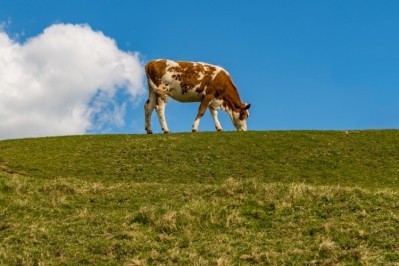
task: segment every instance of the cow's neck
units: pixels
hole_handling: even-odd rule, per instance
[[[228,93],[224,99],[225,106],[228,108],[225,108],[235,112],[239,112],[241,109],[243,104],[240,99],[240,97],[234,85],[232,85],[232,89],[228,91],[230,91],[230,93]]]

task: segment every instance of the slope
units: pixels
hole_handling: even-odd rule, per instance
[[[399,130],[353,132],[321,131],[217,133],[158,135],[116,135],[80,136],[0,141],[0,264],[126,264],[135,265],[158,264],[279,264],[288,262],[295,264],[375,263],[398,264],[399,236],[399,162],[398,145]]]

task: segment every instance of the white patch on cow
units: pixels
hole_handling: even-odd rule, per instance
[[[195,119],[195,120],[193,124],[192,130],[195,132],[198,131],[199,121],[200,123],[200,118],[199,118]]]
[[[158,88],[158,92],[161,90],[163,94],[165,94],[178,101],[183,102],[196,102],[201,100],[202,94],[200,94],[195,90],[200,87],[200,83],[193,88],[187,91],[183,91],[181,86],[181,82],[172,76],[180,73],[173,71],[169,69],[174,66],[179,66],[176,64],[172,64],[175,62],[169,61],[173,63],[169,64],[167,63],[168,66],[166,72],[161,79],[163,86],[162,88]]]
[[[176,62],[171,60],[166,60],[166,64],[167,66],[166,68],[167,72],[169,68],[170,69],[172,67],[177,67],[180,65]]]
[[[220,108],[225,111],[226,108],[223,107],[223,102],[225,102],[221,99],[214,99],[210,102],[209,107],[211,107],[213,109],[218,109]]]
[[[176,74],[176,73],[171,71],[167,71],[163,77],[162,75],[162,80],[161,78],[162,83],[167,85],[171,87],[179,87],[181,90],[180,84],[181,83],[172,76]]]
[[[205,76],[201,71],[198,75],[198,80],[201,81]]]
[[[223,71],[223,69],[217,66],[213,66],[216,68],[213,72],[212,75],[212,80],[214,80],[218,74],[222,71]]]
[[[232,110],[228,111],[229,114],[233,123],[239,132],[240,131],[247,131],[247,129],[246,120],[240,120],[239,118],[240,114],[239,112],[231,111]]]

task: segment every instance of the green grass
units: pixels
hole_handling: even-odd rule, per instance
[[[360,265],[399,265],[399,130],[349,132],[327,131],[238,132],[158,135],[107,135],[46,138],[0,141],[0,265],[255,265]]]

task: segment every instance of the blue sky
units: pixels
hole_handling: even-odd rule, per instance
[[[164,58],[207,62],[222,66],[229,71],[240,92],[243,101],[251,103],[251,113],[248,123],[249,130],[344,129],[364,129],[399,128],[399,1],[343,0],[319,1],[313,0],[293,1],[216,1],[212,0],[196,1],[179,0],[161,1],[68,0],[56,1],[0,0],[0,20],[4,32],[17,43],[23,44],[26,40],[42,33],[44,29],[54,24],[87,24],[95,31],[100,31],[106,36],[115,40],[118,48],[126,52],[138,52],[143,63],[155,58]],[[121,133],[144,133],[143,105],[147,96],[135,99],[135,104],[125,105],[124,122],[104,128],[89,130],[94,133],[108,132]],[[166,118],[172,132],[190,131],[199,104],[184,104],[170,101],[166,111]],[[214,130],[211,116],[207,113],[201,121],[200,130]],[[235,130],[226,113],[220,112],[221,123],[225,130]],[[154,111],[153,120],[153,131],[160,132],[159,124]],[[121,101],[125,94],[121,91],[114,100]]]

